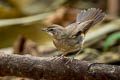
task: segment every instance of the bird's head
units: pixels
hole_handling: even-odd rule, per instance
[[[56,24],[52,25],[47,28],[42,28],[41,31],[45,31],[49,33],[48,34],[57,39],[59,39],[63,38],[66,33],[64,27],[63,27],[59,25],[54,25]]]

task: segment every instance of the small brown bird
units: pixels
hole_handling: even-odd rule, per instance
[[[65,27],[65,28],[59,25],[54,25],[56,24],[51,25],[50,27],[41,29],[43,31],[45,31],[49,33],[53,38],[53,42],[57,49],[65,53],[62,55],[70,54],[68,53],[74,52],[79,50],[78,54],[77,52],[78,55],[83,47],[85,36],[89,29],[99,22],[102,21],[105,15],[102,11],[102,10],[94,8],[91,8],[87,10],[83,10],[77,15],[76,22],[69,25]]]

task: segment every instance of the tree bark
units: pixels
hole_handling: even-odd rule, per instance
[[[63,58],[58,60],[55,60],[55,57],[36,57],[24,55],[10,55],[2,53],[0,53],[0,76],[13,76],[24,77],[37,79],[52,80],[120,80],[120,66],[113,65],[109,65],[98,63],[94,63],[87,61],[82,61],[74,59],[71,63],[71,61],[66,64],[67,61],[71,59],[67,58]]]

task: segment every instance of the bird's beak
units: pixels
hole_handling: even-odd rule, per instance
[[[48,29],[46,28],[42,28],[39,30],[48,32]]]

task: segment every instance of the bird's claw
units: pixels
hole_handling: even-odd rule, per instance
[[[60,55],[62,56],[56,57],[52,60],[57,61],[64,58],[64,55]]]
[[[70,61],[71,63],[74,59],[74,57],[70,58],[65,64],[67,65]]]

